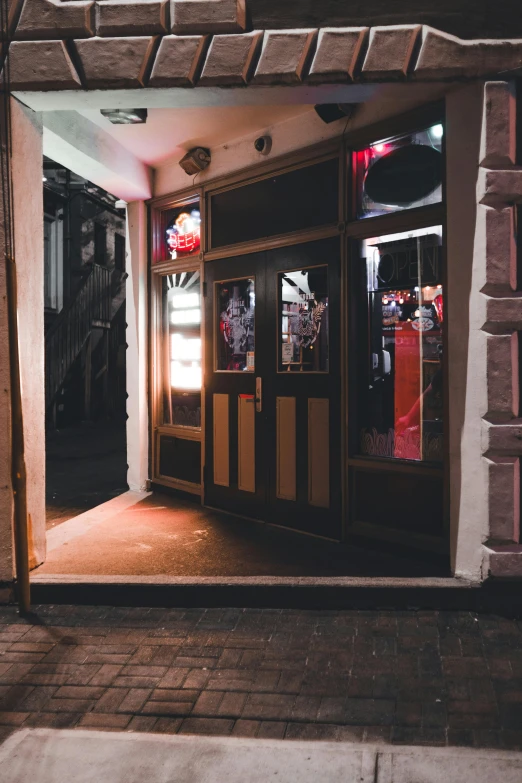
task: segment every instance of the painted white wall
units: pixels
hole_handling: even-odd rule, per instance
[[[44,130],[44,154],[57,162],[98,185],[119,198],[129,201],[149,198],[152,194],[152,170],[135,156],[102,128],[74,111],[42,111]]]
[[[481,579],[483,555],[482,542],[488,537],[488,508],[486,462],[481,455],[481,419],[487,410],[486,335],[480,329],[484,321],[484,298],[479,291],[484,277],[485,254],[477,219],[477,184],[483,104],[483,84],[475,84],[461,89],[448,95],[446,107],[447,195],[447,252],[448,290],[447,327],[450,335],[448,341],[450,448],[450,473],[451,563],[455,575],[477,581]]]
[[[0,221],[0,246],[2,250],[0,258],[0,392],[1,396],[0,409],[0,582],[8,582],[12,580],[14,571],[13,559],[14,559],[12,526],[13,512],[13,502],[11,476],[11,413],[9,341],[5,265],[3,253],[5,247],[4,220]],[[0,210],[3,218],[3,206],[0,201]]]
[[[127,454],[128,470],[127,479],[130,490],[141,491],[145,489],[149,474],[149,428],[148,405],[148,381],[147,290],[148,269],[147,208],[143,201],[128,203],[126,241],[127,253],[126,268],[128,272],[126,283],[126,320],[127,324],[126,337],[128,347],[126,357],[127,389]]]

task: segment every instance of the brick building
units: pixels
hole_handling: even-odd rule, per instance
[[[517,229],[522,187],[518,78],[522,64],[522,22],[515,3],[458,3],[398,2],[392,11],[379,0],[354,7],[331,0],[319,3],[272,0],[179,0],[150,2],[23,0],[10,6],[8,67],[3,72],[10,88],[14,233],[18,271],[20,352],[33,564],[45,560],[43,420],[43,256],[41,174],[43,153],[127,202],[128,481],[131,489],[165,486],[200,496],[203,504],[340,542],[355,536],[432,551],[448,559],[453,575],[479,582],[489,576],[522,576],[520,532],[520,414],[518,333],[522,324]],[[0,581],[13,580],[10,405],[3,406],[0,433]],[[0,375],[9,400],[10,381],[6,314],[1,312]]]

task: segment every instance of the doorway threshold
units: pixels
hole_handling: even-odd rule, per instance
[[[439,567],[419,561],[304,537],[290,531],[257,524],[206,509],[197,503],[156,493],[130,491],[49,531],[47,562],[31,573],[32,603],[83,604],[197,607],[336,608],[372,609],[379,608],[475,610],[492,592],[476,583],[450,576]]]
[[[282,577],[266,576],[244,577],[179,577],[164,575],[146,576],[142,575],[36,574],[30,579],[33,604],[69,604],[162,607],[227,607],[283,609],[288,608],[345,609],[369,610],[378,609],[410,610],[415,609],[435,609],[473,611],[477,608],[481,586],[461,579],[424,577],[410,578],[376,577]]]

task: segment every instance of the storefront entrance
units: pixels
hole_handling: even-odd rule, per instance
[[[341,539],[341,331],[340,238],[335,238],[263,251],[205,263],[205,333],[205,383],[206,438],[205,505],[332,539]]]
[[[273,162],[247,176],[244,172],[162,200],[153,214],[152,294],[153,364],[154,477],[158,484],[201,496],[203,506],[305,533],[355,545],[359,541],[414,547],[444,556],[447,548],[448,497],[445,456],[448,446],[445,360],[447,299],[444,265],[445,217],[442,182],[444,126],[440,106],[408,119],[409,131],[400,133],[404,120],[369,131],[349,148],[340,143],[278,163]]]

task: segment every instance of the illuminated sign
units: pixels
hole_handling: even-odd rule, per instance
[[[166,241],[168,250],[172,259],[176,259],[180,255],[188,255],[193,253],[199,249],[201,242],[201,218],[199,210],[193,209],[190,213],[183,211],[171,223],[166,230]]]

